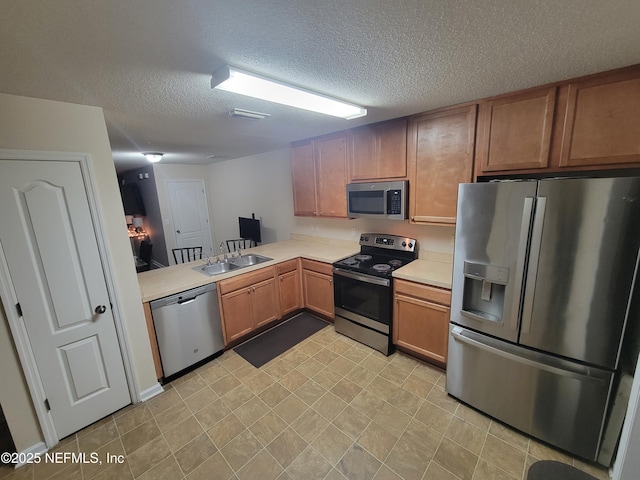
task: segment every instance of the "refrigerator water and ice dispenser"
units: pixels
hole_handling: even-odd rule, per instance
[[[502,322],[505,302],[505,291],[509,276],[509,268],[492,265],[473,263],[464,261],[464,290],[461,314],[473,319],[485,321]]]

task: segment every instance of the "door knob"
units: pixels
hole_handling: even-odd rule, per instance
[[[96,307],[94,311],[95,311],[96,314],[104,314],[106,311],[106,306],[104,305],[100,305]]]

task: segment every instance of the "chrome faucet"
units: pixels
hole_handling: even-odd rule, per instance
[[[224,242],[221,242],[219,248],[220,250],[220,254],[223,255],[223,260],[226,264],[227,260],[228,262],[227,253],[225,249]],[[219,262],[219,259],[218,260]]]

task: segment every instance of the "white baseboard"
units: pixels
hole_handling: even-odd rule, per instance
[[[164,390],[162,386],[158,383],[156,383],[156,384],[149,388],[144,390],[145,391],[140,392],[140,402],[144,402],[164,392]]]
[[[18,453],[20,458],[30,459],[37,455],[42,455],[49,450],[44,442],[40,442]],[[19,463],[16,463],[15,466],[16,469],[21,467],[25,465],[33,463],[34,462],[23,462]]]

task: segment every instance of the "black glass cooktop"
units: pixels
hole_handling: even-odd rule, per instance
[[[363,234],[360,239],[361,250],[359,253],[337,261],[332,265],[335,267],[381,277],[390,277],[394,271],[409,263],[417,258],[417,246],[415,240],[397,236],[377,234]]]

